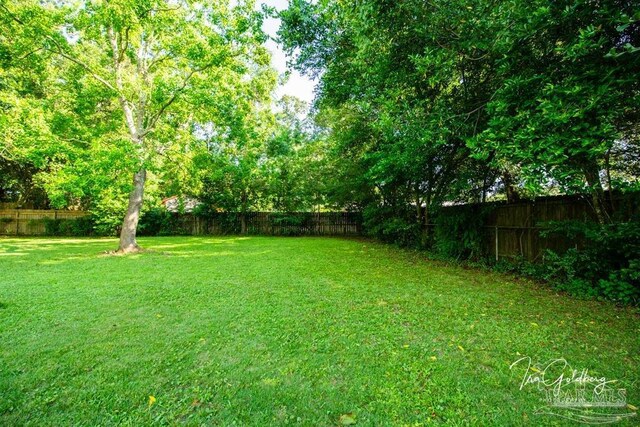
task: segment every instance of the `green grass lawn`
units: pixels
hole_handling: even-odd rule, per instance
[[[627,402],[640,407],[640,319],[636,310],[617,308],[611,304],[573,299],[540,286],[492,273],[454,267],[421,259],[417,255],[366,241],[324,238],[140,238],[141,244],[152,251],[127,257],[101,254],[117,246],[113,239],[0,239],[0,425],[231,425],[341,425],[419,425],[439,422],[451,425],[572,425],[561,418],[534,414],[545,394],[530,385],[519,389],[525,366],[508,367],[524,355],[538,363],[564,357],[575,369],[589,369],[589,375],[617,380],[616,387],[627,388]],[[617,425],[635,425],[637,418]]]

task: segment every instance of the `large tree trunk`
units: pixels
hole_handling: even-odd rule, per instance
[[[143,168],[134,174],[133,181],[133,188],[130,194],[128,206],[126,215],[124,219],[120,236],[120,240],[118,252],[125,253],[138,252],[140,249],[136,241],[136,232],[143,200],[145,180],[146,180],[146,170]]]
[[[599,172],[600,172],[598,165],[595,161],[590,161],[584,167],[584,172],[591,196],[591,202],[598,221],[601,224],[611,223],[611,220],[605,199],[604,192],[600,178]]]
[[[246,235],[247,233],[246,212],[242,212],[240,216],[241,222],[241,233],[242,235]]]
[[[517,187],[514,182],[514,178],[510,172],[505,169],[502,176],[506,195],[508,203],[517,203],[520,199],[519,191]]]
[[[247,204],[248,200],[248,196],[246,192],[243,191],[241,197],[241,213],[240,217],[241,223],[241,232],[242,236],[247,234],[247,229],[246,214],[248,210]]]

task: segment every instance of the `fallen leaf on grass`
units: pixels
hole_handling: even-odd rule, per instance
[[[348,413],[340,416],[339,421],[340,425],[347,426],[356,424],[355,415],[352,413]]]
[[[149,408],[155,404],[156,400],[156,398],[152,395],[149,396],[148,404]]]

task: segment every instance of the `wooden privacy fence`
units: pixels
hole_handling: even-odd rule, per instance
[[[478,218],[472,226],[480,229],[482,252],[496,259],[520,257],[532,261],[540,261],[547,249],[562,252],[572,247],[580,246],[582,242],[555,235],[542,236],[541,232],[548,222],[568,220],[590,222],[596,221],[589,197],[579,196],[553,196],[509,204],[501,202],[443,207],[436,219],[436,223],[465,211],[466,218]],[[205,217],[189,214],[170,214],[171,221],[153,229],[140,228],[140,234],[153,235],[161,234],[206,235],[244,234],[263,235],[308,235],[327,236],[332,235],[353,236],[363,234],[362,215],[356,212],[295,212],[291,213],[253,212],[247,213],[221,212]],[[33,210],[21,209],[0,209],[0,235],[43,235],[47,233],[45,219],[76,220],[89,214],[80,211]],[[640,214],[640,193],[630,193],[623,196],[619,195],[607,200],[618,221],[628,221],[635,215]],[[431,231],[441,225],[429,224]]]
[[[208,217],[203,217],[190,214],[172,214],[172,221],[162,227],[147,234],[215,235],[238,234],[281,235],[342,235],[347,236],[360,235],[362,231],[361,214],[352,212],[324,212],[316,213],[302,212],[286,213],[252,212],[244,214],[229,212],[221,212]],[[0,235],[22,235],[29,236],[46,235],[49,231],[46,226],[46,220],[76,220],[90,214],[82,211],[6,209],[0,211]],[[139,234],[145,235],[143,228]]]
[[[87,216],[88,212],[78,211],[49,210],[14,209],[5,209],[0,211],[0,235],[46,235],[45,221],[48,219],[53,220],[75,220],[79,218]]]
[[[547,224],[551,222],[570,221],[597,222],[589,197],[576,195],[577,196],[556,196],[542,197],[535,200],[527,200],[516,203],[490,203],[445,207],[441,212],[441,216],[456,215],[457,211],[465,209],[474,212],[482,218],[482,244],[484,253],[498,260],[504,258],[522,258],[532,261],[541,261],[546,251],[551,250],[561,253],[572,247],[581,247],[583,242],[555,234],[541,235],[544,230],[548,228]],[[624,196],[617,196],[607,200],[618,221],[629,221],[635,215],[640,214],[640,194],[630,193]],[[430,228],[437,226],[433,223]]]
[[[321,212],[317,213],[305,212],[282,213],[260,212],[252,212],[244,214],[231,212],[223,212],[206,217],[197,216],[189,214],[180,214],[178,230],[174,230],[181,234],[202,235],[248,234],[263,235],[343,235],[347,236],[360,235],[362,231],[362,222],[360,213],[350,212]]]

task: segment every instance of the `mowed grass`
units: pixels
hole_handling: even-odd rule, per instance
[[[530,356],[535,363],[563,357],[576,369],[589,368],[589,374],[618,380],[617,386],[627,389],[628,403],[640,404],[640,321],[636,310],[617,308],[611,304],[573,299],[507,276],[443,265],[394,248],[365,241],[325,238],[175,238],[139,239],[150,252],[125,257],[103,255],[117,244],[111,239],[0,239],[0,425],[134,425],[287,425],[330,426],[355,422],[360,425],[564,425],[564,419],[534,414],[544,396],[531,385],[519,390],[523,370],[513,371],[508,367],[521,356]]]

